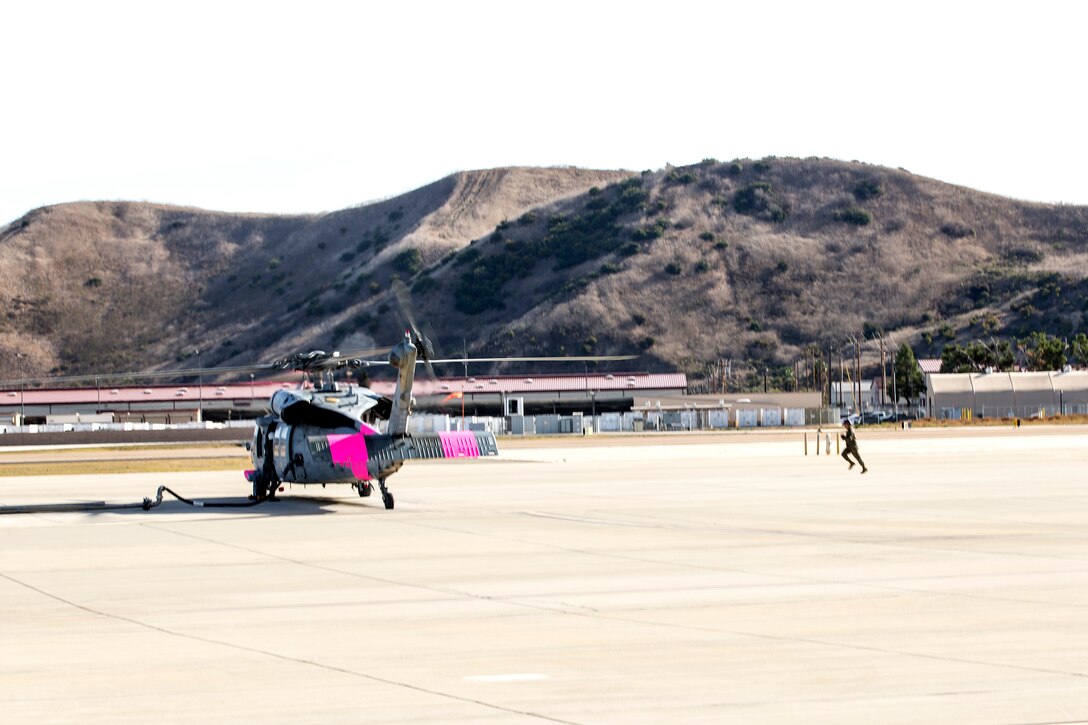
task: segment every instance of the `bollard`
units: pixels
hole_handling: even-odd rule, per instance
[[[815,455],[818,456],[820,455],[820,441],[822,433],[822,427],[818,427],[815,438]]]
[[[807,432],[805,432],[804,435],[804,455],[807,456],[808,454],[808,443]],[[817,443],[817,450],[818,448],[818,441]]]

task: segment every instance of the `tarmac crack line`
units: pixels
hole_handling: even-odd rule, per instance
[[[165,635],[228,648],[234,650],[263,656],[291,663],[343,674],[390,686],[406,689],[433,696],[475,705],[506,713],[519,715],[567,725],[580,725],[576,722],[565,720],[538,713],[506,707],[474,698],[466,697],[405,682],[312,660],[207,637],[177,631],[129,617],[104,611],[67,599],[5,573],[0,572],[0,578],[62,604],[99,617],[125,623]]]
[[[551,550],[615,560],[712,572],[768,577],[794,583],[854,586],[879,591],[953,597],[971,600],[1061,607],[1084,608],[1088,605],[1062,602],[1053,602],[1011,597],[988,596],[950,590],[913,588],[894,584],[894,580],[859,581],[853,580],[829,580],[792,574],[770,573],[754,570],[734,568],[725,568],[683,562],[667,561],[645,557],[582,549],[543,543],[517,538],[487,534],[446,526],[428,525],[410,521],[409,525],[489,538],[504,542],[537,546]],[[888,546],[888,542],[872,541],[847,541],[861,545]],[[1057,558],[1065,562],[1066,557],[1042,557],[1032,556],[1028,558]],[[1081,572],[1079,569],[1049,573],[1062,573]],[[977,552],[986,555],[1002,555],[994,552]],[[1080,563],[1080,558],[1068,560]],[[909,550],[919,548],[906,546]]]
[[[1088,673],[983,661],[830,641],[804,637],[786,637],[746,631],[699,627],[675,623],[656,622],[605,613],[596,610],[586,611],[535,604],[513,598],[488,596],[443,588],[403,582],[346,571],[322,565],[312,564],[254,549],[168,529],[162,529],[178,535],[266,556],[280,561],[388,584],[411,587],[447,594],[453,594],[484,601],[499,602],[515,606],[552,612],[564,615],[602,619],[656,627],[747,637],[768,641],[801,643],[810,645],[917,658],[926,660],[950,662],[1028,672],[1067,676],[1088,680]],[[646,561],[635,557],[618,557],[614,555],[549,545],[549,548],[590,555]],[[872,587],[896,591],[895,587]],[[910,589],[898,591],[917,593]],[[821,580],[810,580],[815,582],[826,583]],[[857,586],[873,586],[861,584]]]
[[[327,565],[303,561],[261,550],[148,524],[144,526],[183,537],[263,556],[271,560],[291,564],[305,568],[337,574],[358,579],[456,597],[462,599],[469,599],[488,602],[498,602],[529,609],[558,613],[566,613],[566,608],[520,601],[506,598],[480,594],[454,588],[428,585],[376,576],[347,570]]]
[[[737,630],[724,630],[671,623],[655,622],[610,614],[582,606],[580,611],[568,609],[562,612],[572,616],[579,616],[685,630],[711,632],[781,642],[793,642],[933,660],[1059,675],[1088,679],[1087,673],[991,662],[866,646],[802,637],[784,637]],[[1010,598],[988,597],[959,592],[932,591],[857,582],[828,581],[806,577],[771,575],[743,570],[731,569],[727,572],[779,577],[813,584],[843,584],[897,593],[924,594],[938,596],[962,597],[967,599],[1048,605],[1050,604]],[[669,566],[679,566],[712,571],[723,571],[718,568],[659,561],[642,558],[590,551],[547,544],[535,544],[557,550],[586,555],[620,559]],[[536,543],[505,537],[493,537],[525,544]]]

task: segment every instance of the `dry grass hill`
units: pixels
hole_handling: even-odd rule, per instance
[[[809,346],[882,332],[916,347],[919,356],[937,354],[947,341],[1019,337],[1037,329],[1068,337],[1084,329],[1088,313],[1088,208],[1018,202],[881,167],[816,159],[762,159],[704,163],[649,172],[511,168],[455,174],[411,193],[373,204],[312,216],[240,215],[141,203],[76,203],[38,209],[0,231],[0,360],[5,378],[50,374],[260,362],[301,349],[357,349],[394,342],[403,326],[389,286],[395,276],[411,286],[416,316],[434,327],[440,352],[488,354],[643,353],[628,369],[683,369],[696,380],[718,359],[758,368],[791,368]]]

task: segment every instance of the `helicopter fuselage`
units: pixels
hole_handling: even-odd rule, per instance
[[[357,429],[350,427],[327,428],[310,425],[290,425],[271,415],[258,421],[249,449],[254,468],[246,474],[252,483],[259,478],[265,479],[265,493],[273,483],[312,484],[341,483],[356,484],[374,479],[384,479],[399,469],[403,461],[413,459],[474,458],[497,454],[497,445],[493,433],[466,431],[389,435],[363,424]]]
[[[412,434],[406,431],[412,404],[411,392],[417,350],[407,335],[390,353],[389,362],[400,372],[392,401],[362,386],[341,388],[331,380],[321,389],[278,390],[270,401],[271,413],[257,420],[252,440],[247,443],[253,466],[245,475],[252,485],[252,496],[258,500],[274,497],[281,484],[312,484],[347,483],[353,485],[362,497],[371,494],[370,481],[377,480],[386,508],[393,508],[393,498],[386,488],[385,479],[400,469],[406,459],[470,458],[498,455],[497,443],[491,431],[456,431]],[[384,433],[375,427],[374,420],[380,418],[388,420]]]

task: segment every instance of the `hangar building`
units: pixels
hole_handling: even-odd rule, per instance
[[[976,418],[1015,418],[1048,417],[1059,415],[1088,414],[1088,371],[1066,369],[1059,372],[993,372],[949,374],[931,373],[926,376],[928,410],[933,417],[949,419]]]

